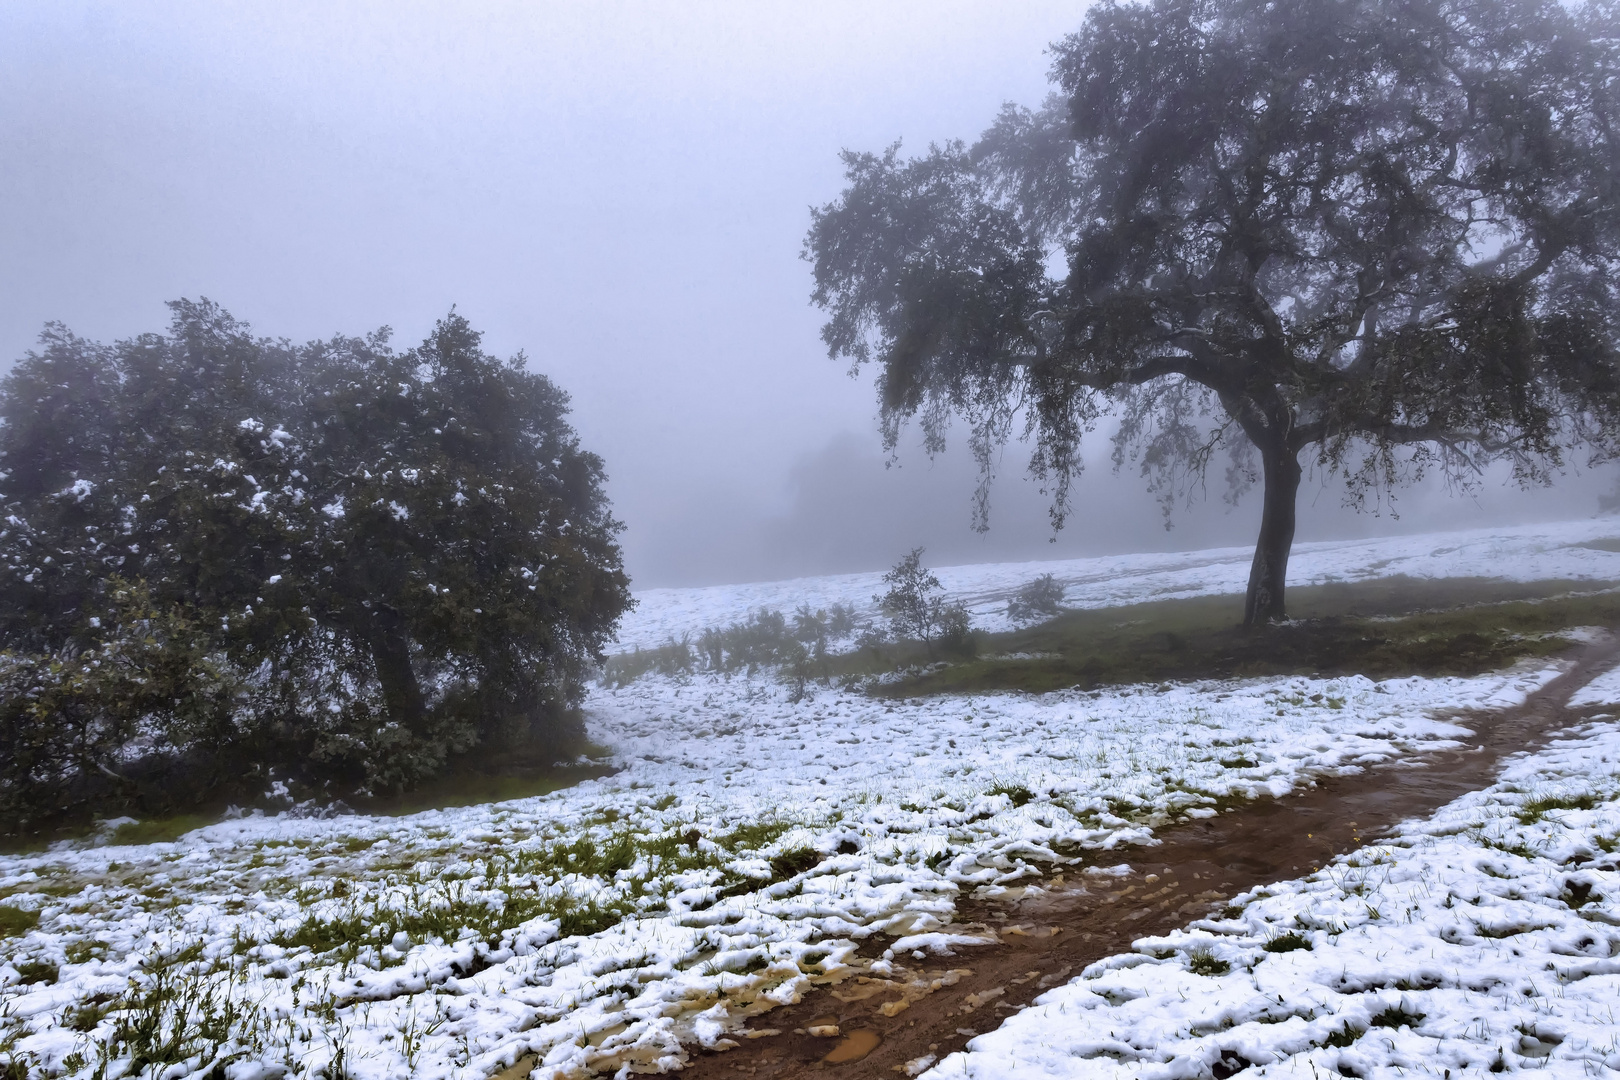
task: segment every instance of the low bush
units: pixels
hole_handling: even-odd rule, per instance
[[[1006,612],[1011,621],[1022,624],[1053,617],[1060,613],[1065,590],[1052,574],[1048,573],[1034,578],[1019,589],[1008,601]]]
[[[969,614],[963,606],[948,599],[938,578],[921,563],[923,548],[916,548],[904,556],[882,578],[889,590],[873,599],[888,618],[891,633],[897,638],[915,640],[922,643],[930,660],[941,650],[956,658],[969,658],[976,654],[976,644],[971,627]]]

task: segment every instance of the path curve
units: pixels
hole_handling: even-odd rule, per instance
[[[725,1078],[873,1077],[905,1075],[929,1056],[939,1060],[1101,958],[1127,950],[1135,939],[1167,933],[1211,912],[1231,897],[1264,884],[1305,875],[1410,818],[1426,816],[1466,792],[1489,786],[1505,756],[1533,747],[1594,711],[1567,707],[1575,691],[1620,661],[1620,636],[1611,635],[1565,654],[1570,669],[1513,708],[1465,717],[1475,731],[1468,748],[1434,752],[1352,776],[1323,778],[1310,789],[1279,799],[1262,799],[1220,816],[1160,830],[1158,845],[1118,854],[1131,860],[1131,872],[1118,878],[1059,873],[1036,888],[993,900],[960,899],[952,930],[980,934],[995,943],[943,957],[899,957],[888,975],[859,974],[753,1020],[758,1035],[722,1053],[693,1048],[682,1080]],[[860,950],[868,963],[881,955],[888,939],[876,935]],[[876,1048],[856,1056],[876,1036]],[[841,1052],[853,1060],[829,1064]]]

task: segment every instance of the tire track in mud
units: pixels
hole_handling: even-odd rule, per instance
[[[1425,816],[1467,792],[1490,785],[1504,757],[1542,742],[1598,709],[1571,710],[1566,705],[1576,690],[1620,660],[1620,636],[1612,635],[1564,655],[1571,668],[1514,708],[1462,717],[1475,731],[1464,749],[1439,751],[1351,776],[1321,778],[1313,788],[1278,799],[1262,799],[1216,817],[1160,829],[1158,845],[1106,853],[1131,863],[1129,873],[1116,877],[1067,871],[995,899],[960,898],[951,931],[981,935],[992,943],[943,957],[895,957],[886,976],[867,971],[813,991],[797,1004],[777,1008],[751,1022],[758,1037],[736,1037],[740,1046],[721,1052],[692,1048],[682,1079],[905,1076],[908,1063],[942,1058],[1098,960],[1126,950],[1137,938],[1163,934],[1209,914],[1235,895],[1266,884],[1304,875],[1376,838],[1403,820]],[[881,956],[889,938],[874,935],[860,950],[867,964]]]

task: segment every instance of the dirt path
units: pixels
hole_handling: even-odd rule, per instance
[[[940,1059],[1098,959],[1126,950],[1136,938],[1168,932],[1217,908],[1234,895],[1269,882],[1301,876],[1409,818],[1427,815],[1454,798],[1490,784],[1503,757],[1541,742],[1583,715],[1565,706],[1574,691],[1620,659],[1620,636],[1574,652],[1572,668],[1515,709],[1477,716],[1473,745],[1350,777],[1325,779],[1308,791],[1278,800],[1263,800],[1221,816],[1161,830],[1157,847],[1119,852],[1133,868],[1126,877],[1066,881],[1060,873],[1022,899],[961,900],[953,930],[982,933],[996,942],[948,957],[896,958],[896,971],[887,977],[856,976],[758,1018],[752,1027],[778,1030],[719,1053],[694,1049],[682,1079],[748,1076],[776,1078],[905,1075],[906,1064],[931,1055]],[[863,953],[874,959],[886,948],[887,938],[869,942]]]

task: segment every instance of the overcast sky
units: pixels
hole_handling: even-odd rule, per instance
[[[1074,525],[1051,544],[1040,495],[1018,475],[1023,453],[1009,449],[989,535],[968,530],[971,465],[955,453],[933,463],[909,447],[889,470],[879,450],[872,386],[825,357],[800,251],[810,209],[839,193],[838,151],[975,135],[1006,99],[1036,104],[1046,92],[1044,46],[1078,25],[1084,5],[1046,2],[606,3],[101,3],[0,0],[0,363],[23,354],[48,319],[104,341],[166,326],[165,299],[209,295],[265,334],[303,339],[390,325],[411,345],[454,303],[498,354],[520,350],[570,392],[582,440],[606,459],[629,568],[638,586],[700,583],[881,567],[919,543],[940,563],[1249,542],[1259,515],[1256,499],[1232,512],[1218,498],[1184,515],[1170,534],[1132,473],[1115,478],[1099,445]],[[1410,493],[1402,520],[1346,515],[1334,490],[1304,493],[1302,537],[1591,514],[1612,476],[1584,473],[1526,497],[1491,478],[1476,497],[1458,502],[1431,488]]]

